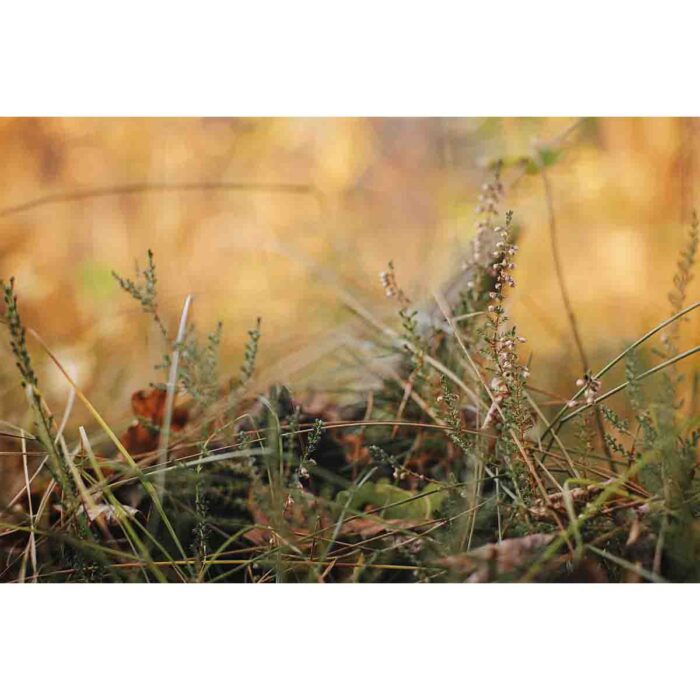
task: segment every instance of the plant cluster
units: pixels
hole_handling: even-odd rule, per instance
[[[5,317],[10,345],[34,420],[24,433],[37,443],[50,480],[40,471],[0,519],[7,554],[2,579],[154,581],[700,581],[700,491],[697,472],[700,423],[681,396],[685,385],[676,365],[700,349],[681,350],[680,322],[700,306],[687,300],[698,248],[700,225],[695,214],[672,283],[670,316],[599,369],[577,380],[572,396],[543,401],[524,351],[527,345],[509,314],[509,295],[517,294],[515,214],[499,212],[506,194],[499,162],[480,193],[475,233],[455,295],[445,294],[435,306],[412,302],[399,284],[393,262],[379,277],[386,296],[398,304],[397,324],[374,338],[377,355],[392,347],[394,362],[379,390],[340,405],[330,400],[312,410],[281,385],[256,394],[254,378],[261,336],[260,318],[249,334],[241,366],[227,378],[219,360],[222,326],[202,337],[188,319],[189,299],[176,337],[169,333],[158,304],[158,283],[153,253],[133,280],[114,274],[119,284],[151,318],[163,343],[162,381],[153,382],[153,396],[139,393],[139,405],[152,399],[154,410],[145,427],[154,449],[136,451],[108,425],[83,393],[76,390],[110,446],[96,451],[83,427],[75,441],[61,435],[41,395],[12,280],[4,285]],[[624,382],[609,390],[602,382],[616,367],[624,369]],[[554,158],[541,162],[533,173],[554,165]]]

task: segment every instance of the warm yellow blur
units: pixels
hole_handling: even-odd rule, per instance
[[[144,261],[147,248],[155,250],[166,320],[174,327],[186,293],[195,293],[194,318],[201,329],[224,321],[224,369],[236,373],[246,333],[258,315],[263,316],[262,362],[289,378],[296,361],[288,356],[312,347],[329,353],[321,341],[348,318],[337,297],[332,276],[377,313],[390,313],[377,276],[391,258],[410,297],[420,299],[458,267],[474,227],[474,206],[486,161],[530,154],[534,143],[556,138],[574,119],[280,119],[0,119],[0,210],[48,195],[138,183],[217,183],[309,185],[321,193],[218,190],[122,194],[49,204],[18,213],[0,215],[0,276],[15,275],[24,317],[67,364],[108,419],[126,416],[129,393],[155,378],[151,368],[161,354],[138,307],[117,288],[109,271],[132,275],[134,260]],[[688,119],[599,119],[584,123],[568,140],[564,158],[549,170],[565,274],[585,345],[594,359],[603,358],[668,315],[667,299],[678,251],[686,235],[692,206],[700,203],[697,123]],[[506,201],[522,229],[521,250],[512,314],[533,351],[535,372],[561,363],[573,381],[577,369],[551,256],[542,178],[532,175],[520,180]],[[21,419],[12,388],[15,376],[3,341],[2,417]],[[35,350],[42,382],[57,400],[65,396],[66,387]],[[697,316],[684,330],[684,348],[700,332]],[[314,265],[321,266],[325,280],[311,273]],[[691,288],[691,300],[699,295],[697,279]]]

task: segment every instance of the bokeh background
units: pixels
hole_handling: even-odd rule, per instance
[[[174,328],[186,293],[194,293],[193,319],[204,331],[224,321],[223,373],[237,374],[247,330],[263,317],[260,364],[267,375],[301,387],[346,382],[338,368],[349,365],[337,333],[356,332],[337,294],[342,286],[381,317],[394,317],[396,310],[384,297],[377,275],[391,259],[410,298],[420,301],[458,270],[474,230],[476,198],[488,163],[500,157],[511,163],[569,130],[558,161],[549,170],[565,274],[585,345],[593,360],[601,360],[669,314],[667,295],[694,204],[698,204],[698,125],[695,119],[502,119],[496,118],[248,119],[65,119],[0,119],[0,276],[15,276],[25,322],[37,329],[109,420],[128,420],[129,394],[157,378],[152,368],[162,352],[137,305],[117,288],[110,271],[132,276],[135,259],[144,262],[147,248],[155,251],[164,318]],[[541,176],[505,172],[506,207],[514,209],[522,244],[511,313],[528,341],[539,384],[564,391],[580,374],[554,272]],[[22,208],[26,202],[92,189],[139,184],[232,183],[249,189],[134,192],[58,201]],[[24,416],[10,354],[1,344],[0,403],[3,418],[19,422]],[[66,398],[67,386],[34,346],[42,384],[52,400]],[[684,342],[700,336],[698,317],[684,327]],[[256,185],[298,186],[297,190],[272,191]],[[690,296],[698,297],[697,279]],[[85,420],[76,407],[75,421]]]

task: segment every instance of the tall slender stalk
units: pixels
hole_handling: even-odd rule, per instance
[[[540,167],[545,193],[545,197],[548,213],[551,249],[561,295],[579,356],[582,368],[581,376],[585,375],[590,369],[589,360],[582,341],[576,318],[565,281],[559,250],[556,219],[554,209],[553,199],[545,162],[541,162]],[[600,410],[596,405],[594,409],[596,426],[603,450],[609,463],[611,470],[615,471],[614,461],[605,437],[605,430]]]

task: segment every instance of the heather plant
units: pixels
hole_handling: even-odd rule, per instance
[[[510,298],[517,293],[517,213],[500,210],[509,195],[503,179],[511,167],[545,180],[554,254],[558,255],[548,170],[560,159],[557,149],[541,148],[529,160],[492,164],[479,197],[476,230],[459,275],[432,299],[417,300],[398,284],[399,270],[390,262],[379,278],[389,304],[394,304],[395,325],[384,323],[347,294],[348,303],[372,329],[357,351],[391,358],[374,389],[339,402],[328,396],[312,403],[277,384],[262,392],[255,377],[261,333],[260,319],[248,334],[240,367],[227,370],[219,360],[222,325],[202,336],[189,319],[192,297],[187,298],[175,333],[160,311],[154,253],[133,280],[114,274],[117,281],[151,319],[162,344],[163,361],[154,369],[153,394],[138,393],[160,407],[151,417],[137,416],[155,449],[139,450],[106,423],[69,376],[72,388],[94,418],[92,437],[82,426],[75,441],[58,430],[40,391],[27,339],[33,337],[20,318],[13,280],[4,286],[6,328],[34,423],[24,433],[39,444],[50,482],[40,503],[29,479],[14,505],[2,513],[3,536],[19,543],[17,555],[10,549],[2,578],[23,581],[30,550],[34,580],[235,581],[700,581],[700,503],[697,470],[700,428],[680,365],[700,348],[682,349],[681,322],[700,305],[688,299],[698,246],[700,225],[695,214],[673,278],[669,317],[625,347],[599,370],[589,367],[560,260],[556,271],[583,368],[570,396],[545,401],[529,359],[533,351],[511,317]],[[624,381],[611,388],[607,381],[616,367],[624,371]]]

